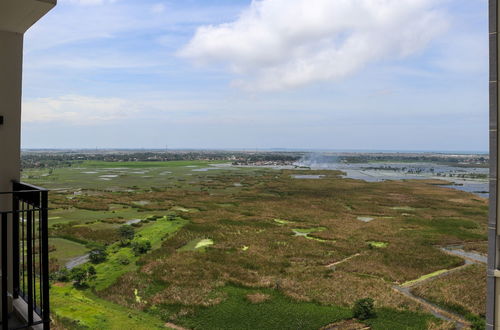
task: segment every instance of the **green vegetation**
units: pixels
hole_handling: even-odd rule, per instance
[[[429,329],[429,324],[435,324],[435,318],[429,314],[419,312],[401,311],[385,308],[378,308],[376,312],[377,317],[363,321],[374,330],[401,329],[415,329],[424,330]]]
[[[404,287],[408,287],[414,285],[414,284],[431,278],[442,274],[447,272],[449,270],[447,269],[442,269],[422,276],[417,279],[409,281],[406,282],[401,285]]]
[[[77,291],[71,284],[52,283],[54,317],[73,329],[76,323],[91,329],[141,328],[140,320],[150,329],[168,322],[196,329],[318,329],[326,325],[352,318],[351,306],[360,299],[368,297],[375,300],[377,317],[363,321],[374,329],[426,329],[430,322],[439,323],[431,314],[422,313],[417,303],[392,289],[395,283],[413,283],[414,279],[422,280],[463,264],[463,259],[443,253],[437,247],[460,243],[471,249],[483,249],[486,238],[487,201],[470,194],[417,181],[366,182],[341,178],[338,171],[307,171],[313,175],[322,175],[322,180],[295,180],[292,176],[306,171],[226,167],[204,172],[195,170],[211,166],[207,161],[185,162],[103,162],[89,161],[70,167],[58,167],[43,177],[41,169],[25,171],[24,176],[33,178],[29,182],[51,188],[60,188],[51,193],[50,233],[51,237],[54,279],[63,281],[72,275],[56,269],[69,259],[100,249],[107,255],[94,265],[95,275],[87,268],[82,282],[89,287]],[[442,301],[428,291],[420,293],[431,301]],[[447,276],[422,283],[422,287],[443,281]],[[468,292],[474,285],[464,282],[459,289]],[[357,220],[367,215],[378,220],[366,222]],[[483,276],[477,272],[469,276],[477,282]],[[469,299],[479,301],[485,298],[478,295]],[[436,289],[443,297],[449,291]],[[475,309],[463,307],[475,314]]]
[[[388,247],[389,243],[385,242],[369,241],[368,244],[370,247],[375,248],[384,248]]]
[[[99,298],[92,294],[89,290],[84,291],[73,288],[69,285],[58,285],[51,288],[51,302],[58,321],[68,329],[111,329],[115,330],[128,329],[146,330],[155,329],[165,329],[163,322],[145,313],[138,311],[132,310]]]
[[[273,219],[273,221],[281,225],[285,225],[293,222],[287,220],[281,219]]]
[[[215,163],[224,163],[220,161],[218,162],[194,161],[171,161],[163,162],[139,161],[117,162],[90,161],[86,161],[79,165],[80,167],[109,168],[154,168],[177,167],[194,166],[205,167]]]
[[[103,248],[98,248],[91,251],[90,251],[89,255],[89,259],[92,263],[96,264],[104,262],[107,258],[107,253],[105,249]]]
[[[54,248],[50,253],[50,258],[51,258],[62,265],[74,258],[85,254],[89,251],[87,247],[79,243],[72,241],[60,238],[50,238],[49,243]]]
[[[88,286],[89,281],[91,281],[95,279],[96,275],[96,271],[94,267],[95,266],[87,265],[86,265],[79,267],[72,268],[69,274],[69,279],[74,282],[73,283],[76,288],[84,288]]]
[[[150,240],[146,238],[140,237],[131,241],[131,248],[135,255],[137,256],[146,253],[150,250],[151,250],[151,244]]]
[[[294,301],[273,290],[253,289],[229,286],[219,290],[228,298],[221,303],[210,307],[199,307],[195,309],[192,315],[181,317],[176,320],[179,325],[193,329],[213,330],[218,329],[246,329],[250,330],[259,329],[265,330],[288,329],[318,329],[330,323],[351,317],[351,312],[347,308],[332,306],[324,306],[313,303]],[[247,294],[259,292],[270,296],[266,301],[259,303],[253,303],[246,298]]]
[[[168,220],[165,216],[156,221],[145,226],[136,232],[136,236],[137,244],[134,250],[134,242],[133,240],[130,247],[126,246],[124,247],[118,242],[107,248],[108,259],[104,262],[96,266],[97,276],[95,280],[90,284],[98,291],[103,290],[114,283],[121,275],[135,270],[139,267],[135,264],[139,259],[141,254],[145,253],[151,249],[158,249],[164,240],[187,224],[186,220],[179,218],[175,220]]]
[[[328,228],[322,227],[318,227],[316,228],[298,229],[293,229],[294,232],[301,234],[309,234],[317,232],[320,232],[325,230]]]
[[[210,239],[196,239],[191,241],[184,246],[179,249],[179,251],[194,251],[196,250],[202,252],[206,251],[206,247],[208,247],[214,244],[214,241]]]
[[[486,307],[486,302],[484,297],[486,296],[486,276],[485,278],[486,269],[485,265],[469,265],[463,269],[433,281],[427,282],[414,288],[413,293],[449,310],[465,316],[468,320],[476,324],[476,328],[481,329],[478,324],[484,325],[484,319]]]
[[[375,318],[376,314],[374,306],[374,302],[372,298],[364,298],[357,300],[354,305],[352,311],[353,316],[358,319],[361,320],[366,320],[371,318]]]

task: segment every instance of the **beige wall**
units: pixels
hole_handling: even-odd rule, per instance
[[[22,68],[23,34],[0,31],[0,115],[4,116],[4,124],[0,126],[0,191],[4,192],[12,190],[12,180],[19,180],[20,172],[20,143],[21,109]],[[0,195],[0,211],[7,211],[11,210],[11,195]],[[12,282],[9,278],[9,289],[12,293]],[[9,268],[12,269],[12,258],[9,258]],[[9,218],[9,233],[11,230],[12,221]],[[10,234],[8,244],[11,245]]]
[[[0,126],[0,191],[11,191],[11,180],[19,180],[20,166],[20,137],[21,115],[22,66],[23,35],[18,33],[0,31],[0,115],[4,116],[4,124]],[[4,200],[0,205],[0,210],[5,210]]]

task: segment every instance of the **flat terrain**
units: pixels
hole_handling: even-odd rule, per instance
[[[53,290],[53,310],[61,327],[73,328],[77,326],[95,329],[118,329],[127,317],[148,319],[152,327],[162,327],[167,323],[194,329],[315,329],[353,317],[350,309],[356,300],[367,297],[375,299],[377,318],[365,322],[374,329],[411,329],[446,328],[451,326],[429,314],[422,305],[393,289],[394,285],[400,285],[436,272],[462,266],[465,259],[442,252],[439,248],[459,244],[466,250],[485,252],[488,204],[486,200],[466,192],[440,187],[425,181],[398,181],[368,182],[342,178],[339,171],[286,170],[213,166],[206,162],[118,162],[108,163],[91,161],[74,167],[25,171],[23,180],[51,189],[50,233],[53,263],[61,267],[69,260],[96,247],[105,247],[107,260],[95,266],[97,274],[86,289],[73,289],[70,283],[55,283]],[[484,317],[484,294],[470,295],[467,304],[459,305],[460,292],[477,290],[485,275],[478,264],[463,268],[468,281],[459,281],[459,272],[427,282],[413,292],[454,312]],[[147,238],[153,245],[148,253],[136,256],[129,247],[120,245],[119,227],[132,222],[136,237]],[[109,305],[117,318],[76,308],[69,310],[64,296],[94,307]],[[294,177],[303,174],[321,176],[317,179]]]

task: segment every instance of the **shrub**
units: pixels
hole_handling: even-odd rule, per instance
[[[75,287],[86,287],[88,286],[88,282],[96,278],[96,271],[94,267],[92,266],[83,266],[81,267],[77,267],[73,268],[70,272],[70,279],[72,280]]]
[[[352,310],[353,314],[354,317],[360,320],[364,320],[372,318],[376,316],[376,315],[374,307],[374,300],[371,298],[364,298],[356,301],[354,305]]]
[[[131,244],[132,249],[136,255],[143,254],[147,252],[151,249],[151,243],[148,239],[144,238],[138,238],[134,240],[133,240]]]
[[[99,249],[95,249],[89,252],[89,259],[92,263],[96,264],[104,262],[107,258],[107,254],[105,250],[106,249],[100,248]]]
[[[122,265],[126,265],[130,264],[130,258],[129,260],[128,256],[124,255],[118,255],[116,260]]]
[[[476,330],[482,330],[486,329],[486,326],[485,319],[479,316],[473,314],[469,314],[465,317],[470,321],[471,321],[471,329]]]
[[[118,232],[119,230],[119,234],[122,240],[131,240],[134,238],[135,234],[133,227],[129,225],[124,225],[120,227],[119,226]]]
[[[51,273],[50,276],[51,280],[61,282],[68,282],[70,279],[70,272],[66,267],[62,268],[56,272]]]

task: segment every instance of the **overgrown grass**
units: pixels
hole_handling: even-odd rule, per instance
[[[133,162],[115,162],[93,161],[86,161],[79,165],[82,167],[107,168],[145,168],[168,167],[196,166],[208,166],[209,164],[220,163],[225,163],[222,161],[213,161],[209,162],[203,161],[168,161],[158,162],[154,161],[148,162],[143,161]]]
[[[64,264],[73,258],[86,254],[88,250],[84,245],[68,240],[60,238],[49,238],[49,244],[55,246],[55,251],[50,252],[50,258],[55,258],[60,264]]]
[[[413,329],[424,330],[428,329],[429,323],[441,323],[436,318],[429,314],[409,311],[401,311],[385,308],[376,309],[377,317],[364,321],[363,322],[370,326],[372,330],[404,329],[408,330]]]
[[[346,316],[349,308],[358,298],[373,297],[380,308],[379,319],[372,320],[374,328],[423,328],[430,315],[413,313],[419,309],[414,302],[392,290],[393,282],[402,283],[442,269],[454,267],[463,263],[462,259],[444,253],[435,247],[467,242],[471,247],[485,241],[487,202],[470,194],[417,182],[388,181],[371,183],[341,178],[336,171],[309,171],[324,177],[320,180],[298,180],[291,178],[291,174],[304,174],[300,171],[260,169],[240,169],[194,172],[189,166],[208,166],[197,162],[137,163],[99,163],[87,164],[91,171],[75,168],[57,168],[48,176],[38,177],[32,182],[49,187],[86,188],[76,194],[70,189],[51,194],[52,207],[57,208],[54,214],[52,234],[109,245],[109,260],[97,267],[96,295],[136,310],[155,310],[166,319],[177,313],[177,319],[201,327],[204,321],[227,330],[216,318],[220,318],[234,325],[245,321],[230,313],[246,315],[262,314],[259,325],[286,329],[288,318],[295,328],[302,326],[301,320],[292,315],[301,315],[312,323],[303,323],[305,327],[328,324]],[[165,219],[139,225],[135,231],[153,243],[153,251],[139,258],[129,248],[113,245],[115,229],[127,219],[144,218],[151,214],[181,215],[190,222],[169,239],[162,241],[170,227],[163,225]],[[243,291],[267,293],[266,289],[221,288],[235,283],[248,288],[280,288],[271,292],[272,299],[248,307],[252,314],[244,311],[249,303]],[[177,251],[194,241],[193,249],[202,238],[209,238],[216,243],[203,253]],[[292,228],[298,228],[311,239],[293,237]],[[357,257],[331,268],[324,267],[358,253]],[[358,216],[372,215],[376,220],[367,223],[357,220]],[[388,243],[386,248],[371,248],[369,242]],[[475,286],[464,282],[461,289],[468,291]],[[102,181],[101,175],[117,177]],[[485,300],[483,296],[477,295],[470,299]],[[311,233],[310,228],[325,230]],[[277,313],[282,319],[272,317]]]
[[[140,256],[135,255],[130,247],[121,247],[116,243],[107,249],[108,253],[108,259],[104,262],[95,266],[97,273],[97,279],[90,284],[98,291],[104,290],[115,282],[117,278],[126,273],[136,270],[138,267],[136,263],[139,260]],[[145,226],[136,232],[136,237],[143,237],[150,241],[153,250],[159,248],[163,240],[167,238],[182,228],[189,221],[179,218],[172,221],[164,217]]]
[[[486,266],[477,264],[479,265],[471,265],[461,270],[444,277],[428,282],[416,287],[412,291],[413,293],[446,308],[454,311],[460,314],[470,317],[474,315],[484,317],[486,310],[486,304],[485,300],[486,294]]]
[[[409,281],[406,282],[402,284],[403,287],[407,287],[413,285],[417,283],[431,278],[442,274],[447,272],[449,270],[445,269],[442,269],[422,276],[417,279]]]
[[[175,322],[187,328],[208,330],[213,329],[253,329],[268,330],[284,329],[317,329],[330,323],[351,317],[351,312],[348,308],[336,306],[326,306],[308,302],[298,302],[284,296],[275,290],[252,289],[230,286],[220,289],[228,298],[216,306],[195,308],[193,314],[179,317]],[[262,293],[271,297],[260,303],[253,303],[245,296],[257,293]]]
[[[51,289],[51,307],[52,311],[65,327],[69,329],[114,329],[118,330],[129,329],[145,330],[156,329],[165,329],[164,322],[150,315],[121,306],[107,301],[97,297],[88,291],[83,291],[75,289],[68,284],[64,286],[53,286]]]
[[[255,289],[231,286],[227,286],[219,290],[226,298],[222,303],[213,306],[193,308],[186,316],[174,316],[175,323],[193,329],[239,329],[243,330],[248,329],[270,330],[283,329],[318,329],[329,324],[352,318],[352,313],[350,308],[332,305],[322,305],[312,302],[300,302],[285,296],[278,291],[269,289]],[[439,323],[440,321],[431,315],[423,313],[406,311],[397,311],[392,309],[382,308],[377,310],[377,317],[364,322],[374,329],[426,329],[429,322]],[[157,306],[150,311],[155,314],[171,315],[182,310],[181,306]],[[259,302],[253,302],[247,297],[250,295],[259,295],[267,297]]]

